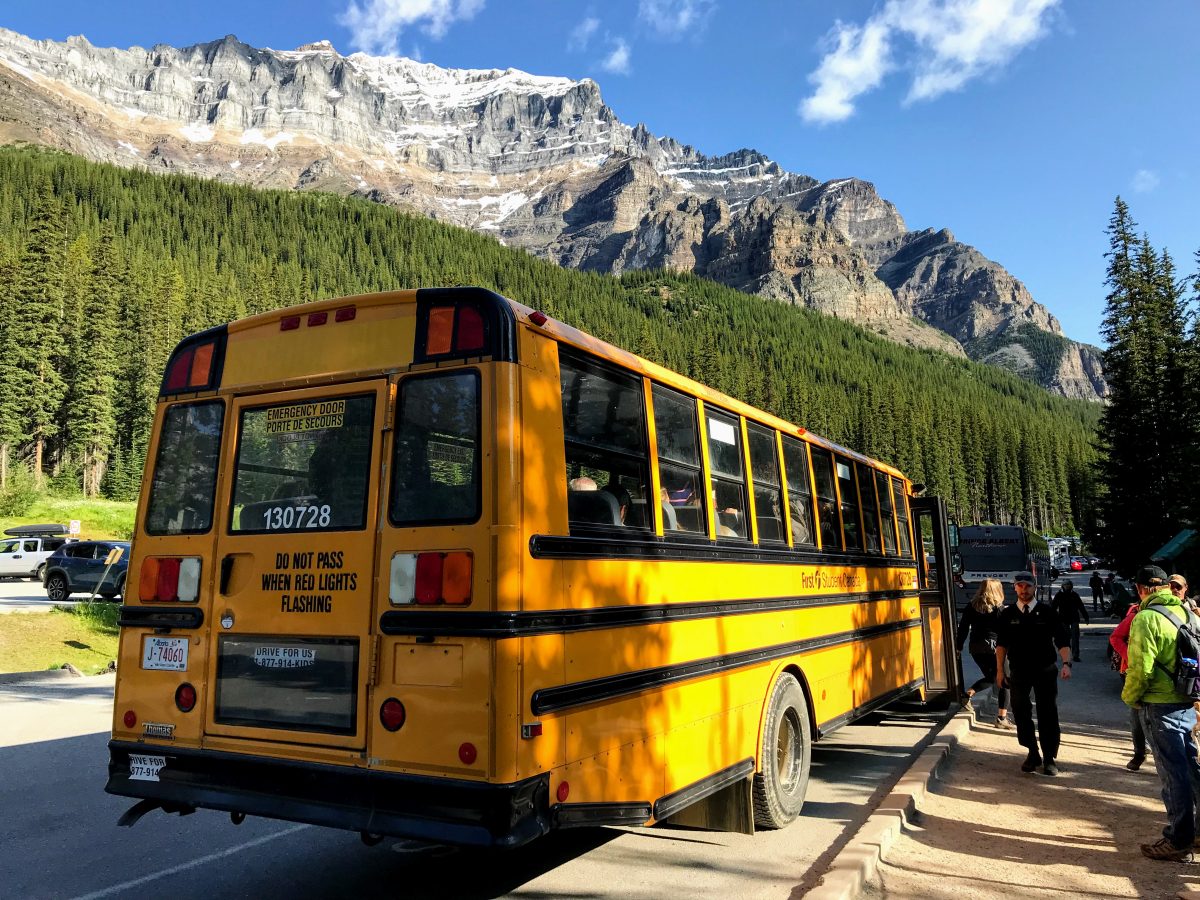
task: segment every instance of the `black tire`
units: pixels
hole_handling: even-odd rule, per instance
[[[796,678],[790,674],[783,674],[774,685],[767,705],[762,738],[761,770],[754,775],[753,792],[756,829],[779,829],[794,821],[802,809],[811,767],[811,728],[804,693]]]
[[[30,576],[32,580],[39,582],[44,582],[46,565],[43,563],[37,567],[34,574]]]
[[[54,602],[61,602],[67,600],[71,594],[69,584],[65,576],[61,573],[56,572],[49,575],[46,581],[46,590],[48,598]]]

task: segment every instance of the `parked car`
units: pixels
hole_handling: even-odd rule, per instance
[[[1082,571],[1085,567],[1086,561],[1083,557],[1076,556],[1071,558],[1070,563],[1070,569],[1074,572]]]
[[[46,560],[44,585],[49,599],[56,602],[64,600],[74,593],[97,594],[105,599],[113,599],[124,592],[129,555],[130,543],[122,541],[79,541],[61,546]],[[118,548],[122,551],[118,560],[110,565],[106,561],[111,551]]]
[[[31,525],[13,527],[5,531],[6,538],[0,540],[0,578],[30,578],[42,581],[46,562],[53,552],[74,539],[66,535],[67,527],[60,525]]]

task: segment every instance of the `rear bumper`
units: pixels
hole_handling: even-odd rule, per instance
[[[105,790],[116,795],[160,801],[177,806],[204,808],[455,845],[517,847],[551,830],[548,773],[509,785],[389,773],[334,765],[306,763],[225,752],[206,751],[110,740],[109,776]],[[129,779],[129,754],[157,754],[167,759],[157,782]]]

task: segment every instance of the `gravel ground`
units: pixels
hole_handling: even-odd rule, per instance
[[[1165,817],[1154,765],[1149,759],[1136,774],[1124,769],[1131,754],[1127,709],[1120,700],[1120,678],[1105,663],[1104,648],[1114,623],[1084,627],[1081,642],[1082,662],[1075,665],[1071,681],[1059,683],[1059,708],[1063,731],[1059,777],[1022,773],[1019,767],[1025,756],[1013,732],[994,729],[995,701],[990,692],[976,701],[977,724],[948,760],[921,807],[891,849],[862,896],[877,898],[1121,897],[1142,898],[1174,897],[1181,891],[1200,889],[1200,865],[1149,861],[1140,854],[1139,844],[1158,840]],[[967,683],[979,675],[968,659]]]

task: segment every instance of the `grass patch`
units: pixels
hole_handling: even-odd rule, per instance
[[[119,604],[99,603],[79,604],[73,611],[55,609],[47,613],[13,613],[0,615],[0,673],[36,671],[59,668],[65,663],[70,663],[85,674],[95,674],[107,668],[109,662],[117,658],[119,630],[116,624]]]
[[[81,520],[81,539],[114,539],[127,540],[132,537],[136,512],[136,502],[116,501],[101,499],[63,498],[44,495],[37,497],[24,516],[0,518],[0,531],[18,525],[53,523],[67,524],[74,519]]]

